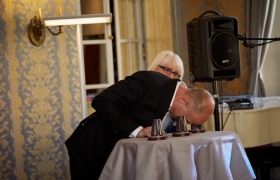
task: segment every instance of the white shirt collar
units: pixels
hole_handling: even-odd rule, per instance
[[[181,83],[185,83],[181,81],[178,81],[176,87],[171,101],[170,106],[168,110],[169,111],[172,105],[177,91]]]

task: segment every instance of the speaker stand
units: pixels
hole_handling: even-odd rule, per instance
[[[219,112],[219,100],[217,90],[217,81],[213,81],[212,83],[213,87],[213,95],[215,102],[214,115],[215,131],[220,131],[220,127]]]

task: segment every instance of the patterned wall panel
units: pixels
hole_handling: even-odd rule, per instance
[[[58,6],[62,6],[62,12],[66,15],[72,15],[76,14],[76,0],[65,1],[61,0],[40,0],[36,1],[28,0],[4,0],[0,2],[0,67],[1,71],[0,76],[0,179],[49,179],[69,179],[69,167],[67,151],[65,147],[64,142],[69,136],[82,118],[80,83],[76,36],[76,26],[67,26],[63,27],[63,34],[57,36],[53,36],[48,32],[46,32],[47,36],[43,45],[38,47],[33,46],[29,41],[27,35],[28,24],[31,18],[38,14],[38,8],[41,7],[43,16],[56,16]]]

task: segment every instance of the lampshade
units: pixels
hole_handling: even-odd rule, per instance
[[[45,17],[43,18],[45,26],[59,26],[68,25],[87,24],[106,23],[110,23],[112,19],[112,15],[111,13],[109,14],[92,14],[69,16],[63,16],[49,17]]]

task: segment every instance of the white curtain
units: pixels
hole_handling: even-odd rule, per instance
[[[272,27],[272,23],[274,19],[275,10],[276,4],[276,0],[247,0],[247,6],[248,18],[247,16],[248,24],[248,37],[263,38],[269,38],[271,34]],[[255,97],[265,97],[266,94],[262,78],[262,75],[260,70],[263,64],[267,52],[268,44],[263,46],[257,46],[249,50],[249,58],[251,62],[251,77],[249,93]],[[267,41],[260,40],[255,41],[248,42],[250,43],[259,44]]]

